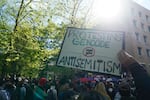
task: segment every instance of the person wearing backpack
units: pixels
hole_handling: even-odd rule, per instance
[[[57,90],[55,89],[55,85],[51,85],[50,89],[48,89],[47,93],[48,95],[47,100],[58,100],[57,94]]]
[[[10,96],[8,91],[5,89],[4,90],[5,85],[4,81],[1,81],[0,79],[0,100],[10,100]]]
[[[20,76],[18,79],[18,81],[15,91],[14,89],[14,94],[13,92],[11,100],[27,100],[25,99],[26,95],[26,88],[23,83],[24,82],[21,78]]]

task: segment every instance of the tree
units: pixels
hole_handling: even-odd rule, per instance
[[[50,58],[57,58],[65,33],[65,31],[68,26],[77,27],[87,27],[87,23],[88,15],[89,13],[92,0],[74,0],[70,1],[66,0],[1,0],[0,3],[0,38],[1,42],[0,43],[0,70],[1,74],[5,75],[8,73],[20,73],[23,75],[32,76],[37,76],[38,72],[45,69],[46,67],[46,62],[52,59],[48,59]],[[32,71],[32,75],[31,74]]]
[[[4,32],[0,32],[2,33],[0,34],[4,36],[0,38],[3,39],[5,36],[5,40],[7,41],[3,41],[0,45],[3,45],[4,43],[7,44],[0,49],[6,48],[5,50],[1,51],[2,58],[1,59],[1,69],[3,73],[2,73],[3,75],[11,72],[16,73],[23,71],[23,69],[25,69],[34,68],[39,69],[37,68],[43,64],[41,63],[44,57],[48,55],[47,54],[46,50],[43,50],[41,47],[37,38],[37,35],[38,31],[33,29],[32,25],[29,23],[25,23],[25,16],[27,16],[27,9],[28,5],[33,1],[31,0],[29,0],[25,2],[24,0],[21,0],[21,2],[20,3],[19,1],[15,2],[15,5],[21,4],[15,8],[14,6],[10,6],[9,4],[5,3],[5,5],[1,8],[2,10],[2,16],[0,16],[4,19],[5,18],[5,20],[1,20],[1,24],[3,24],[3,27],[1,27],[1,31],[3,28]],[[8,27],[8,26],[6,25],[10,23],[10,18],[12,18],[11,22],[12,22],[12,24],[9,32],[6,32]],[[6,14],[5,10],[8,10],[7,14]],[[10,13],[14,11],[14,14]],[[7,15],[8,17],[4,17]],[[4,24],[5,22],[6,24]],[[19,9],[16,9],[17,8]],[[15,13],[16,12],[18,13]],[[9,34],[6,34],[7,33]]]
[[[57,19],[62,20],[63,23],[67,23],[69,27],[73,27],[84,28],[89,26],[88,21],[89,21],[88,17],[89,19],[90,12],[93,2],[93,0],[69,0],[71,1],[67,0],[59,0],[56,2],[56,6],[57,5],[55,9],[59,9],[58,10],[56,13],[57,17],[56,15],[56,19],[59,18]]]

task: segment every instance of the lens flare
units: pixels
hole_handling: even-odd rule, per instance
[[[95,17],[95,19],[112,20],[114,20],[118,15],[119,17],[119,13],[121,12],[121,1],[119,0],[95,0],[95,1],[93,5],[93,14]]]

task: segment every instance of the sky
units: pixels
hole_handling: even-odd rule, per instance
[[[150,10],[150,0],[133,0],[142,6]]]

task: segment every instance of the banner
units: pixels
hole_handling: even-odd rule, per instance
[[[120,75],[121,66],[117,57],[118,52],[123,48],[123,32],[106,31],[102,31],[89,29],[67,28],[66,34],[61,50],[57,63],[58,66],[62,66],[84,70],[98,72],[115,75]]]

